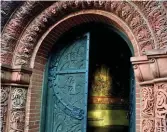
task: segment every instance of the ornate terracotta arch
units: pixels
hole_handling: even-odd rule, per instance
[[[140,48],[141,54],[146,50],[144,49],[162,48],[164,45],[166,40],[165,39],[166,35],[165,28],[166,15],[165,10],[161,2],[120,2],[90,1],[86,2],[78,1],[73,1],[71,2],[56,2],[43,11],[31,21],[20,35],[20,31],[24,28],[20,26],[23,25],[21,20],[29,15],[35,7],[37,3],[35,2],[25,2],[16,13],[13,17],[15,17],[7,25],[2,35],[3,40],[2,49],[5,49],[1,51],[8,52],[7,49],[11,52],[15,51],[14,61],[13,65],[27,65],[28,62],[24,61],[29,59],[32,53],[32,49],[33,49],[43,33],[52,25],[58,21],[65,16],[80,10],[84,10],[95,9],[102,10],[113,13],[124,21],[135,35],[135,38]],[[5,53],[5,56],[2,56],[2,62],[7,57]],[[15,41],[12,39],[17,37],[21,38]],[[11,42],[13,49],[8,48],[10,44]],[[157,15],[159,16],[155,18],[151,16]],[[4,38],[3,35],[9,36]],[[16,44],[16,48],[14,48],[15,46]],[[14,42],[17,41],[17,43]]]
[[[94,21],[104,23],[108,25],[113,25],[123,32],[124,32],[127,34],[133,45],[132,46],[135,52],[135,56],[140,56],[140,51],[135,38],[134,40],[134,36],[127,24],[123,22],[120,18],[113,14],[105,11],[99,10],[84,10],[86,11],[81,11],[73,13],[65,17],[50,27],[41,38],[36,45],[33,51],[33,53],[30,60],[30,67],[33,68],[34,66],[36,55],[38,51],[39,53],[40,46],[47,46],[46,42],[44,42],[50,39],[48,38],[52,38],[53,41],[49,44],[52,45],[54,45],[59,37],[68,30],[73,27],[79,25],[83,23],[88,23]],[[49,53],[52,47],[50,46],[50,49],[47,50]],[[58,32],[57,34],[55,33]],[[98,28],[97,29],[98,31]]]
[[[40,101],[35,102],[37,106],[33,107],[34,99],[35,95],[40,93],[38,89],[35,93],[33,93],[34,87],[41,89],[43,76],[44,65],[47,59],[47,54],[51,49],[58,37],[70,28],[79,24],[92,21],[99,21],[108,24],[112,24],[127,35],[132,44],[135,51],[135,57],[131,59],[133,64],[137,82],[136,105],[137,103],[136,114],[137,119],[136,123],[137,127],[136,131],[156,131],[161,130],[165,131],[165,117],[167,94],[166,82],[167,78],[167,72],[165,66],[167,62],[167,14],[166,2],[152,1],[93,1],[78,1],[56,2],[45,2],[27,1],[22,4],[12,15],[4,27],[2,33],[2,42],[1,63],[8,66],[2,66],[2,79],[3,87],[2,91],[7,95],[17,93],[21,96],[17,96],[22,100],[23,104],[20,104],[17,108],[11,104],[17,99],[11,96],[8,111],[13,111],[7,116],[9,117],[4,116],[4,123],[8,118],[8,121],[6,129],[7,131],[11,129],[15,130],[20,124],[12,119],[17,115],[19,120],[23,125],[26,121],[25,129],[24,127],[18,128],[21,130],[30,131],[35,125],[39,125],[39,115],[36,119],[32,119],[31,115],[33,110],[38,111],[34,114],[39,114],[38,106],[40,106]],[[26,106],[26,97],[28,93],[27,107]],[[25,107],[27,112],[25,121]],[[6,96],[3,103],[7,100],[8,96]],[[7,105],[4,105],[5,111],[7,109]],[[34,131],[38,130],[40,128],[34,128]],[[163,100],[163,104],[158,104]],[[29,70],[34,67],[33,71]],[[138,84],[140,84],[140,88],[139,90]],[[30,125],[32,121],[34,124]],[[29,86],[28,92],[26,91]],[[39,77],[41,79],[35,79]]]
[[[56,3],[49,7],[45,10],[35,19],[31,22],[24,33],[16,46],[13,63],[14,66],[21,65],[28,65],[28,60],[29,60],[34,48],[40,37],[40,33],[45,33],[49,25],[48,24],[52,25],[53,24],[69,14],[74,13],[80,10],[85,10],[93,8],[95,10],[97,9],[106,11],[111,12],[123,20],[127,25],[133,33],[140,48],[140,51],[144,50],[145,46],[146,47],[151,49],[155,47],[155,42],[153,34],[149,24],[147,24],[147,21],[140,15],[142,15],[138,10],[138,9],[133,6],[133,4],[126,2],[122,2],[118,4],[118,2],[113,2],[109,4],[109,2],[94,2],[88,1],[90,2],[65,2],[61,3],[61,2]]]

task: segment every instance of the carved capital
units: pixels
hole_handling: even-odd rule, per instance
[[[167,51],[166,49],[162,49],[160,50],[153,50],[147,51],[146,56],[134,57],[131,58],[131,59],[133,66],[135,74],[137,80],[141,85],[144,82],[146,82],[150,84],[158,81],[167,80],[167,67],[166,69],[167,63]]]
[[[12,69],[12,68],[8,66],[4,66],[4,64],[1,68],[2,71],[0,72],[2,73],[1,78],[2,83],[9,83],[24,84],[29,84],[31,75],[32,73],[32,69],[23,68],[17,69]]]

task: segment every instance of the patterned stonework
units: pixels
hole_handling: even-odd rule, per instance
[[[142,122],[142,127],[141,128],[142,132],[154,132],[154,127],[155,125],[154,126],[154,122],[155,124],[154,119],[143,119]]]
[[[154,36],[158,44],[157,44],[155,48],[162,48],[166,45],[167,39],[167,14],[165,10],[165,8],[163,8],[162,3],[163,2],[155,1],[145,1],[137,2],[138,1],[134,2],[139,8],[140,9],[147,20],[149,24],[149,25],[152,29],[154,34]]]
[[[161,2],[157,2],[151,1],[142,2],[136,1],[138,2],[114,1],[84,1],[86,2],[80,1],[76,1],[56,2],[46,9],[31,22],[27,27],[23,34],[20,35],[20,31],[23,31],[24,26],[20,27],[24,19],[28,15],[30,15],[31,11],[35,9],[36,3],[31,1],[32,2],[25,2],[17,11],[12,17],[12,18],[7,25],[2,35],[2,63],[10,63],[11,59],[8,53],[10,50],[10,55],[14,51],[17,39],[20,38],[15,50],[16,52],[14,58],[14,65],[18,66],[23,65],[28,66],[33,50],[41,36],[49,27],[55,23],[71,13],[78,11],[89,9],[95,9],[102,10],[113,13],[120,18],[126,23],[133,33],[137,41],[139,46],[140,54],[145,53],[145,50],[156,48],[162,48],[166,45],[167,29],[167,21],[166,17],[167,17],[166,13],[165,8]]]
[[[39,34],[43,34],[46,30],[50,22],[51,24],[53,20],[56,19],[55,21],[61,19],[65,14],[66,16],[71,12],[78,11],[82,9],[90,9],[88,8],[103,10],[111,12],[122,19],[129,27],[131,29],[135,36],[137,41],[140,48],[141,54],[147,49],[151,49],[155,47],[153,35],[150,33],[152,32],[147,23],[143,18],[137,9],[131,4],[127,2],[120,2],[122,1],[116,2],[111,2],[99,1],[93,2],[95,1],[84,2],[75,1],[71,2],[58,2],[54,4],[47,9],[33,21],[32,22],[27,28],[26,32],[25,32],[20,40],[16,49],[17,52],[14,57],[14,64],[17,65],[28,65],[30,59],[34,48],[36,44],[39,39]]]
[[[10,64],[12,60],[12,51],[13,53],[17,42],[18,41],[21,34],[25,29],[27,23],[28,24],[32,19],[32,13],[35,16],[38,12],[43,10],[48,6],[48,2],[44,2],[46,3],[44,5],[43,2],[31,1],[25,1],[27,2],[23,2],[23,3],[17,10],[16,8],[16,12],[10,17],[10,21],[7,22],[2,32],[2,37],[1,35],[2,41],[1,40],[2,46],[2,51],[1,53],[2,59],[1,61],[5,64]],[[8,7],[11,8],[13,7]],[[52,3],[51,1],[50,3]],[[16,4],[16,1],[15,2]]]
[[[0,113],[1,111],[0,116],[1,120],[0,118],[1,122],[0,120],[1,126],[0,124],[1,129],[0,127],[1,132],[4,132],[6,127],[7,117],[8,103],[9,94],[10,88],[7,86],[1,86],[1,91],[0,96],[1,102]]]
[[[23,88],[19,88],[16,87],[12,88],[11,95],[11,100],[10,111],[10,115],[9,119],[10,117],[9,124],[10,126],[8,131],[11,132],[19,132],[24,131],[25,115],[26,98],[27,94],[27,90]]]
[[[154,125],[155,127],[154,122],[155,124],[154,117],[154,106],[155,108],[154,99],[154,86],[152,85],[145,85],[147,86],[142,86],[141,89],[141,126],[142,132],[154,132]]]
[[[155,95],[156,102],[155,111],[155,132],[167,132],[167,83],[159,83],[155,85],[155,92],[156,90]]]
[[[142,105],[141,111],[141,115],[143,118],[147,118],[155,116],[154,115],[154,88],[151,84],[151,86],[147,85],[149,86],[143,86],[141,89],[141,107]]]
[[[40,2],[30,1],[26,1],[14,12],[4,27],[2,32],[1,41],[2,48],[1,56],[2,64],[6,64],[20,67],[24,66],[29,67],[30,61],[31,58],[37,43],[45,32],[53,25],[69,15],[74,14],[77,12],[92,9],[94,10],[105,11],[114,15],[120,19],[130,30],[133,34],[133,39],[137,42],[140,54],[143,55],[150,49],[164,49],[167,44],[167,2],[151,1],[80,1],[74,1],[58,2],[47,4]],[[141,132],[167,132],[167,83],[155,83],[153,80],[161,77],[162,78],[166,77],[165,69],[166,63],[165,56],[166,52],[165,50],[164,55],[161,59],[155,59],[155,61],[150,58],[139,62],[134,68],[135,73],[140,83],[141,82],[150,81],[148,85],[142,85],[141,90]],[[27,90],[26,88],[15,87],[11,86],[1,86],[1,124],[1,131],[4,131],[8,117],[8,121],[9,127],[7,131],[12,132],[19,132],[24,131],[25,113]],[[29,84],[29,80],[30,76],[26,76],[22,74],[12,74],[6,72],[2,74],[6,84],[6,82],[13,82],[17,84]],[[20,77],[18,82],[16,76]],[[1,12],[5,14],[5,9]],[[7,118],[7,111],[9,115]]]

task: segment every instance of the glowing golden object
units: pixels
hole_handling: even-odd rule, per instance
[[[92,126],[98,127],[101,126],[119,125],[121,125],[128,126],[129,124],[129,122],[127,118],[126,119],[127,115],[127,111],[125,110],[93,110],[88,112],[88,117],[89,125]]]
[[[94,96],[107,96],[111,95],[111,89],[112,79],[109,72],[109,68],[107,68],[107,67],[103,65],[101,68],[97,69],[97,70],[94,75],[94,80],[93,82],[91,95]]]
[[[90,104],[88,105],[90,106],[88,112],[88,125],[92,127],[101,127],[108,126],[119,125],[128,126],[128,122],[127,115],[128,111],[123,109],[112,109],[115,104],[117,104],[121,105],[121,103],[123,104],[124,99],[112,97],[112,78],[110,74],[109,68],[103,65],[98,69],[96,71],[94,75],[94,79],[92,84],[91,93],[90,92],[91,97],[89,99]]]

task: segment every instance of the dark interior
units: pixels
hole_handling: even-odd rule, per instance
[[[110,29],[106,27],[99,25],[98,26],[98,31],[97,28],[92,28],[91,36],[90,53],[90,77],[98,67],[105,64],[108,67],[110,67],[110,73],[112,76],[113,81],[112,81],[114,89],[111,91],[113,96],[125,98],[128,98],[129,96],[129,75],[131,63],[130,62],[131,53],[125,41],[117,34]]]
[[[91,88],[93,76],[96,69],[102,65],[104,64],[108,67],[110,68],[110,73],[112,77],[112,84],[113,90],[112,88],[111,95],[114,97],[122,98],[128,100],[129,102],[130,84],[130,75],[131,67],[130,58],[132,54],[127,44],[123,38],[114,31],[112,27],[105,25],[101,23],[91,23],[87,24],[84,24],[71,29],[71,30],[64,34],[57,44],[62,44],[60,45],[55,45],[58,47],[55,49],[61,48],[63,43],[65,44],[70,41],[74,40],[77,36],[81,36],[89,31],[90,35],[90,43],[89,64],[89,89]],[[109,131],[118,132],[124,132],[128,131],[128,127],[120,126],[110,126],[102,128],[97,128],[89,127],[89,123],[86,131],[93,132],[111,132]],[[129,108],[129,105],[125,107]],[[67,38],[65,39],[62,38]],[[89,98],[90,94],[88,97]]]
[[[96,68],[104,64],[109,67],[110,67],[110,71],[113,79],[113,87],[115,87],[115,89],[113,89],[112,94],[114,96],[126,98],[128,99],[129,97],[129,88],[130,71],[131,67],[130,58],[132,55],[130,50],[127,44],[123,38],[115,32],[114,33],[113,28],[110,28],[110,26],[105,25],[101,23],[91,23],[87,24],[84,24],[73,28],[69,31],[64,34],[64,35],[58,40],[62,42],[57,42],[57,44],[61,44],[61,46],[55,45],[60,48],[64,46],[62,45],[65,44],[76,39],[76,36],[81,36],[86,33],[90,31],[90,41],[89,66],[89,70],[90,76],[89,77],[91,82],[91,78]],[[58,48],[53,48],[56,49]]]

